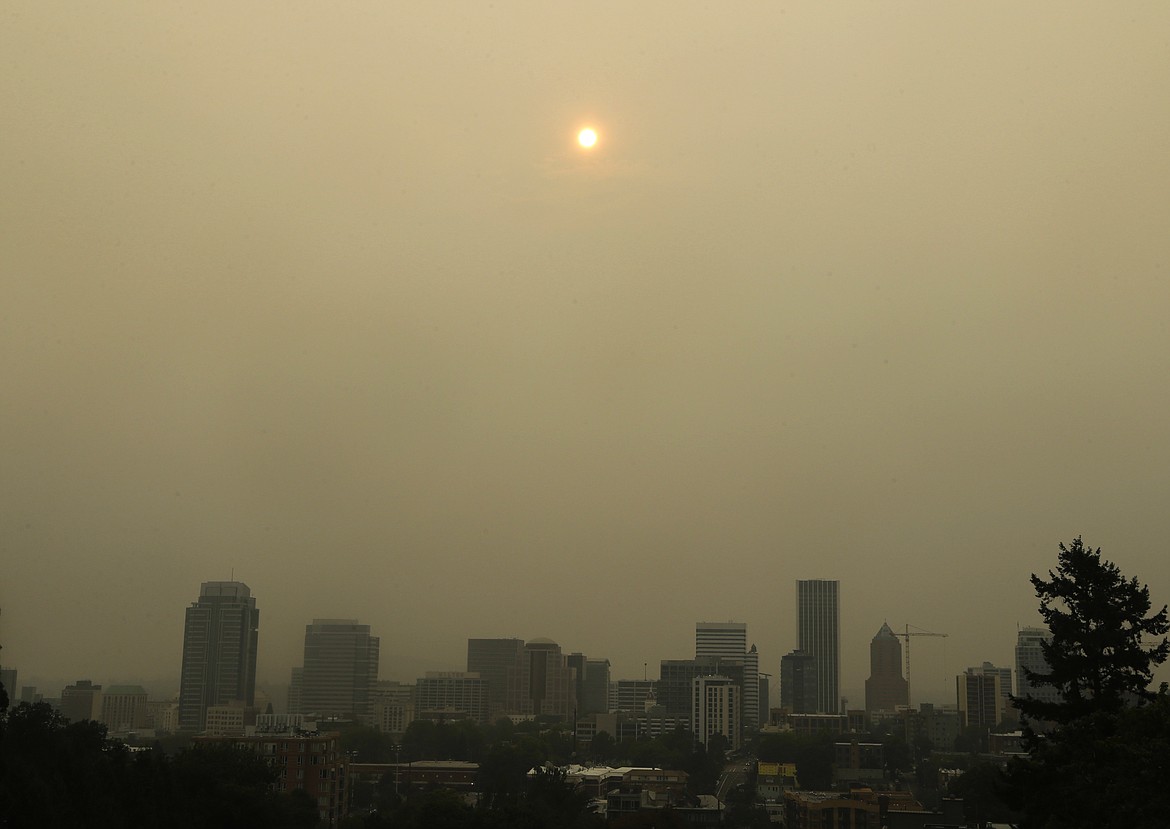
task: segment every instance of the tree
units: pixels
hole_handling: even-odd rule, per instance
[[[607,732],[603,730],[597,732],[591,740],[589,753],[592,758],[599,762],[605,762],[613,758],[616,747],[616,742],[612,736]]]
[[[1058,694],[1056,703],[1025,697],[1015,702],[1026,718],[1048,720],[1054,728],[1040,736],[1027,729],[1029,757],[1012,762],[1007,779],[1006,800],[1022,813],[1022,825],[1031,829],[1066,829],[1170,825],[1170,795],[1165,786],[1165,758],[1170,750],[1170,701],[1165,684],[1156,692],[1150,690],[1154,670],[1169,656],[1167,608],[1151,614],[1150,590],[1133,578],[1126,579],[1114,564],[1101,558],[1100,550],[1086,547],[1079,536],[1067,547],[1061,543],[1056,572],[1049,571],[1047,580],[1033,574],[1031,581],[1040,600],[1040,611],[1053,637],[1043,648],[1048,670],[1044,672],[1025,671],[1031,681],[1052,686]]]
[[[1042,646],[1049,671],[1043,672],[1024,671],[1029,680],[1056,688],[1061,700],[1050,703],[1026,696],[1014,701],[1026,717],[1066,724],[1097,711],[1119,711],[1132,702],[1140,705],[1156,696],[1149,690],[1154,670],[1170,656],[1170,644],[1164,636],[1170,629],[1166,606],[1152,616],[1149,589],[1134,578],[1126,579],[1115,564],[1101,558],[1101,550],[1085,546],[1079,536],[1069,545],[1060,544],[1056,572],[1049,570],[1047,580],[1035,574],[1030,577],[1040,602],[1040,612],[1053,638]],[[1145,642],[1157,637],[1164,637],[1150,645]]]

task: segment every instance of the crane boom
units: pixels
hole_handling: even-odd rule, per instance
[[[917,636],[937,637],[946,638],[948,634],[928,631],[906,624],[903,632],[895,632],[894,635],[905,639],[905,676],[907,683],[907,703],[911,705],[911,686],[910,682],[911,676],[910,643],[910,637]],[[911,627],[915,628],[912,632]]]

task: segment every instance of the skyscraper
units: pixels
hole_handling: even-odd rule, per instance
[[[576,693],[576,675],[574,669],[570,667],[558,644],[547,638],[536,638],[525,643],[518,664],[508,672],[507,712],[511,714],[530,714],[536,716],[559,717],[562,721],[571,722],[577,708]]]
[[[902,644],[887,624],[883,624],[871,641],[870,651],[871,663],[870,676],[865,683],[865,708],[867,712],[878,711],[895,711],[900,706],[907,706],[909,702],[908,682],[902,675]]]
[[[780,677],[780,705],[792,713],[801,714],[816,713],[819,696],[817,663],[814,656],[799,650],[795,650],[781,658]]]
[[[728,677],[718,676],[698,676],[693,681],[691,731],[695,740],[704,745],[716,734],[721,734],[727,739],[727,750],[736,751],[741,747],[741,730],[742,716],[739,710],[741,703],[740,684]]]
[[[583,695],[578,700],[579,712],[584,713],[606,713],[608,709],[608,693],[610,682],[610,663],[608,659],[602,658],[589,658],[586,663],[586,677],[583,686]]]
[[[524,650],[524,641],[517,638],[477,638],[468,640],[466,671],[477,673],[488,682],[489,718],[492,723],[507,712],[508,678],[510,672],[515,670],[521,661]]]
[[[797,580],[797,621],[799,649],[815,657],[818,680],[817,713],[839,713],[840,697],[839,581],[833,580]]]
[[[743,670],[740,691],[741,707],[739,711],[743,718],[743,724],[752,728],[759,727],[758,653],[754,646],[749,650],[747,645],[746,622],[696,622],[695,651],[696,660],[711,658],[717,661],[715,673],[727,675],[718,665],[734,665]]]
[[[380,639],[370,634],[370,627],[352,619],[315,619],[305,628],[304,661],[300,691],[300,711],[295,713],[313,714],[320,718],[340,718],[368,724],[373,722],[371,695],[378,682]]]
[[[183,730],[201,731],[205,728],[207,707],[238,701],[247,707],[254,704],[259,611],[247,585],[233,581],[215,581],[202,583],[199,599],[186,608],[179,704],[179,727]]]
[[[993,728],[1000,722],[1003,712],[1003,698],[1001,692],[1001,678],[998,672],[985,673],[978,669],[969,669],[956,677],[957,705],[963,727],[974,726],[985,726]]]
[[[1018,631],[1015,652],[1015,669],[1016,697],[1030,697],[1048,702],[1059,702],[1058,690],[1053,686],[1036,683],[1029,680],[1026,675],[1026,670],[1036,673],[1046,673],[1050,670],[1042,649],[1042,644],[1051,641],[1051,634],[1046,628],[1036,627],[1025,627]]]

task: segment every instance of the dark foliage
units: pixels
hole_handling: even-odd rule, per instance
[[[1166,606],[1152,615],[1149,589],[1133,578],[1125,579],[1117,567],[1077,538],[1067,547],[1061,543],[1056,572],[1050,571],[1047,579],[1032,576],[1043,617],[1053,637],[1044,649],[1049,671],[1028,674],[1033,681],[1055,687],[1059,700],[1050,704],[1028,697],[1015,702],[1028,719],[1049,721],[1053,728],[1038,736],[1028,729],[1030,757],[1013,762],[1005,779],[1004,799],[1022,814],[1022,825],[1033,829],[1170,826],[1170,703],[1164,686],[1156,692],[1150,689],[1154,669],[1170,655]]]
[[[1030,680],[1056,688],[1061,700],[1050,704],[1028,697],[1015,700],[1018,708],[1029,718],[1067,724],[1098,711],[1118,711],[1129,705],[1154,699],[1150,686],[1154,669],[1170,656],[1170,642],[1164,636],[1170,629],[1165,605],[1152,616],[1149,589],[1134,578],[1126,579],[1115,564],[1101,558],[1101,550],[1085,546],[1079,536],[1069,545],[1059,544],[1058,567],[1044,579],[1034,574],[1030,578],[1040,602],[1040,612],[1053,637],[1042,647],[1050,670],[1043,673],[1026,672]],[[1163,637],[1149,645],[1145,644],[1156,637]]]
[[[46,703],[22,704],[0,716],[0,826],[45,828],[82,826],[92,829],[126,829],[142,827],[246,827],[250,829],[314,827],[318,819],[316,805],[303,793],[279,795],[272,788],[272,770],[259,758],[226,745],[186,750],[173,760],[160,751],[130,752],[121,744],[107,740],[105,727],[93,721],[69,722]]]

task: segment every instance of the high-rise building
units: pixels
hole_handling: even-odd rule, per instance
[[[741,725],[743,717],[739,709],[741,703],[740,684],[730,677],[714,676],[699,676],[694,679],[691,730],[695,740],[704,745],[717,733],[726,738],[728,751],[737,751],[742,744]]]
[[[815,656],[800,650],[795,650],[781,658],[780,675],[780,706],[794,714],[816,714],[819,697],[818,689],[819,675]]]
[[[1043,652],[1042,644],[1051,641],[1051,634],[1046,628],[1036,627],[1025,627],[1018,631],[1015,651],[1016,687],[1016,697],[1029,697],[1046,702],[1054,703],[1059,701],[1059,694],[1054,686],[1037,683],[1028,679],[1026,671],[1037,673],[1048,673],[1050,669]]]
[[[658,681],[646,679],[619,679],[610,683],[610,693],[608,706],[611,712],[620,711],[635,714],[641,714],[651,702],[657,705],[657,695]]]
[[[871,641],[870,651],[871,663],[870,676],[865,683],[865,707],[867,712],[880,711],[894,711],[909,704],[908,682],[902,675],[902,644],[887,624],[883,624]]]
[[[472,672],[427,672],[425,676],[417,680],[415,688],[415,702],[418,716],[423,719],[441,720],[447,714],[461,715],[480,724],[487,724],[488,717],[487,681]]]
[[[743,725],[753,729],[759,726],[758,652],[754,644],[748,649],[746,623],[738,622],[697,622],[695,632],[695,659],[711,658],[718,661],[715,671],[720,674],[726,673],[719,668],[719,664],[734,662],[742,668],[741,692]]]
[[[818,688],[817,713],[840,713],[840,625],[839,584],[837,580],[797,580],[797,613],[798,649],[816,657],[816,668],[818,676]]]
[[[216,581],[202,583],[199,599],[186,608],[179,705],[179,728],[188,731],[201,731],[205,728],[207,707],[238,701],[249,707],[254,705],[259,616],[256,601],[247,585],[233,581]]]
[[[67,686],[62,690],[60,708],[61,714],[72,722],[84,720],[99,720],[102,709],[102,685],[96,684],[89,680],[80,680],[75,683]]]
[[[584,692],[582,698],[578,700],[579,709],[583,713],[608,713],[608,696],[611,674],[611,662],[605,658],[589,658],[586,664],[586,677],[583,686]]]
[[[380,638],[371,635],[369,625],[359,624],[356,619],[315,619],[306,627],[304,643],[304,660],[300,691],[300,710],[292,713],[315,715],[318,720],[339,719],[372,724],[373,718],[371,695],[378,681]]]
[[[20,690],[17,686],[17,669],[13,668],[0,668],[0,685],[2,685],[9,699],[10,703],[14,708],[19,698]]]
[[[694,679],[700,676],[721,676],[730,677],[742,686],[744,682],[745,670],[745,661],[737,659],[723,659],[712,656],[704,656],[693,659],[683,660],[661,660],[660,665],[660,678],[656,684],[657,704],[662,705],[668,713],[690,715],[693,707],[693,697]],[[743,696],[742,692],[740,696],[742,702]]]
[[[975,673],[989,675],[993,674],[999,676],[999,712],[997,722],[1007,719],[1016,719],[1015,710],[1011,703],[1011,690],[1013,686],[1012,669],[1007,667],[997,667],[993,663],[985,661],[981,666],[968,668],[966,673]]]
[[[512,714],[559,717],[563,721],[572,722],[576,705],[576,693],[575,672],[568,664],[557,643],[545,638],[538,638],[525,643],[519,662],[508,673],[507,713]]]
[[[759,728],[766,719],[767,698],[760,696],[759,654],[756,645],[752,644],[745,654],[743,686],[743,705],[744,727],[754,730]]]
[[[1002,711],[1001,677],[997,672],[985,673],[977,669],[969,669],[956,677],[957,697],[957,705],[962,726],[983,726],[994,728],[1000,722]]]
[[[697,622],[695,626],[695,658],[708,657],[742,659],[747,647],[746,624],[741,622]]]
[[[476,673],[488,682],[489,717],[492,722],[507,713],[508,676],[521,663],[524,650],[524,640],[516,638],[478,638],[468,640],[466,671]]]

